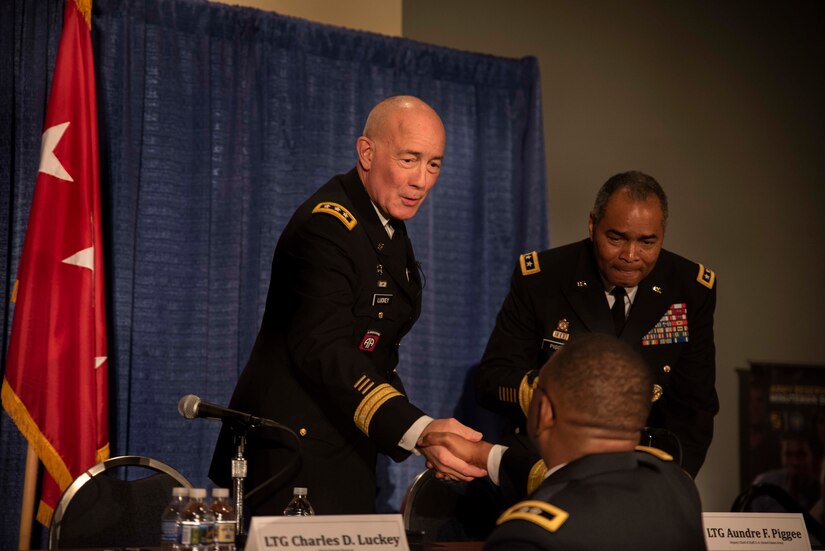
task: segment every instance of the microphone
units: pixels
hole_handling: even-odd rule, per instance
[[[203,418],[216,419],[233,423],[252,428],[259,426],[283,429],[287,427],[268,419],[254,416],[250,414],[230,409],[203,401],[197,395],[189,394],[184,396],[179,400],[178,407],[178,413],[187,419]]]

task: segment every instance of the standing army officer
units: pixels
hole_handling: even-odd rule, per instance
[[[476,442],[482,436],[453,419],[432,419],[408,401],[396,368],[401,338],[411,329],[420,312],[422,284],[404,222],[414,216],[439,176],[445,142],[445,130],[436,112],[421,100],[406,95],[384,99],[370,113],[363,134],[356,142],[358,165],[349,173],[334,177],[298,208],[280,238],[275,251],[265,312],[257,340],[230,402],[230,407],[285,424],[299,435],[302,453],[295,467],[276,477],[277,471],[291,464],[295,456],[288,436],[267,429],[250,431],[246,453],[248,461],[247,489],[261,488],[247,502],[254,514],[281,514],[295,486],[305,487],[316,512],[323,514],[359,514],[375,512],[377,452],[386,454],[398,462],[410,455],[423,435],[433,430],[453,432]],[[465,480],[487,473],[462,461],[441,446],[421,451],[440,472]],[[231,459],[235,451],[231,431],[225,425],[216,447],[209,476],[219,485],[229,484]]]

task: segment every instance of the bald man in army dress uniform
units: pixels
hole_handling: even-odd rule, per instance
[[[716,298],[716,277],[712,270],[662,248],[668,215],[667,196],[654,178],[639,172],[625,172],[612,177],[601,187],[589,218],[589,239],[541,252],[522,254],[512,277],[511,287],[500,311],[476,376],[477,397],[482,405],[507,416],[517,434],[509,442],[530,447],[523,435],[525,417],[539,369],[551,355],[581,333],[611,333],[632,346],[646,361],[655,381],[650,393],[653,403],[648,424],[659,436],[654,443],[675,456],[693,477],[701,468],[713,435],[713,420],[719,408],[715,385],[715,351],[713,321]]]
[[[397,369],[399,344],[420,315],[422,285],[414,253],[403,222],[413,217],[438,178],[444,152],[445,130],[436,112],[424,102],[408,95],[384,99],[370,112],[363,135],[356,140],[357,166],[347,174],[334,177],[298,208],[280,238],[274,254],[270,286],[263,320],[254,348],[232,396],[230,407],[284,424],[300,437],[300,456],[289,434],[265,428],[249,431],[247,446],[249,504],[254,514],[281,514],[296,486],[305,487],[317,514],[360,514],[376,512],[376,453],[383,453],[400,462],[414,451],[422,435],[433,430],[446,430],[476,441],[482,436],[453,419],[432,419],[407,400]],[[235,447],[231,427],[223,426],[209,474],[215,483],[228,486]],[[464,481],[486,472],[457,459],[444,448],[422,451],[439,471]]]

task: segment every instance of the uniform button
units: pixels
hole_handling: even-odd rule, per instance
[[[378,314],[378,318],[381,319],[383,319],[384,315],[383,312],[379,312]]]
[[[671,368],[670,365],[665,365],[664,367],[663,365],[663,370],[665,373],[669,373],[671,372]]]
[[[516,427],[514,431],[514,432],[516,435],[520,434],[520,427]]]
[[[400,347],[401,343],[400,342],[396,342],[395,345],[396,347]]]
[[[376,247],[379,251],[383,250],[384,246],[384,244],[383,242],[379,242]]]
[[[308,432],[306,428],[300,428],[299,431],[300,436],[306,436]]]

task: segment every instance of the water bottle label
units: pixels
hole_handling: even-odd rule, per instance
[[[198,527],[197,523],[184,521],[181,525],[181,545],[190,545],[199,543],[198,534]]]
[[[217,521],[216,524],[215,542],[220,544],[223,543],[234,543],[235,539],[235,521]]]
[[[210,544],[214,542],[215,532],[215,528],[214,523],[210,522],[203,522],[200,524],[201,536],[200,544]]]
[[[194,521],[183,521],[181,528],[181,544],[186,545],[198,545],[211,543],[212,539],[212,529],[211,524]]]
[[[180,543],[180,532],[178,528],[178,522],[175,520],[163,520],[161,524],[161,541],[169,543]]]

